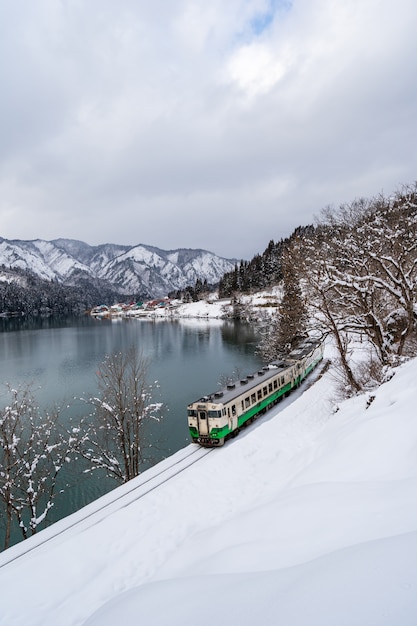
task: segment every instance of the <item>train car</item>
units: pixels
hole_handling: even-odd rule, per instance
[[[307,339],[287,356],[285,360],[273,362],[254,373],[235,383],[228,384],[226,388],[200,398],[187,407],[189,431],[192,441],[203,446],[210,447],[222,446],[228,438],[236,436],[242,427],[250,423],[259,415],[265,412],[301,384],[302,380],[313,370],[322,359],[324,346],[321,341]]]

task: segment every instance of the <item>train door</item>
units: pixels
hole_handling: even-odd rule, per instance
[[[198,413],[198,429],[199,433],[201,436],[205,436],[209,435],[209,429],[208,422],[207,411],[203,410],[199,410]]]
[[[233,405],[231,411],[229,407],[228,408],[228,423],[230,431],[233,431],[237,429],[238,423],[238,417],[236,411],[236,407],[237,406]]]

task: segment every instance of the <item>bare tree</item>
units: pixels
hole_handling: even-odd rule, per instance
[[[351,366],[349,357],[351,338],[346,323],[345,313],[342,306],[343,300],[335,287],[332,275],[332,259],[327,233],[317,230],[314,236],[302,241],[293,241],[293,254],[299,259],[298,266],[311,313],[310,327],[318,334],[322,336],[332,335],[339,355],[341,370],[344,374],[348,386],[356,392],[360,391],[361,387],[360,383],[357,379]]]
[[[415,313],[417,292],[417,188],[407,188],[389,199],[379,196],[368,203],[358,201],[335,212],[328,224],[330,228],[326,258],[327,270],[335,299],[343,314],[346,327],[353,333],[366,335],[374,347],[382,364],[388,364],[403,354],[404,347],[415,331],[416,317]]]
[[[106,357],[99,368],[98,377],[99,395],[87,401],[95,410],[83,420],[79,437],[79,452],[89,463],[88,472],[97,469],[104,470],[108,476],[120,482],[126,482],[138,475],[149,446],[147,442],[146,427],[150,420],[159,420],[161,416],[162,403],[152,402],[153,387],[147,382],[148,360],[134,346],[124,353],[116,353]]]
[[[372,354],[376,356],[382,366],[393,364],[403,353],[405,348],[413,344],[416,328],[417,262],[417,186],[403,190],[389,199],[379,196],[371,200],[358,200],[337,210],[325,209],[323,219],[314,232],[300,242],[293,243],[310,309],[314,314],[317,325],[322,327],[322,331],[333,336],[339,352],[341,364],[350,387],[355,391],[359,391],[362,385],[350,362],[349,347],[352,339],[366,338],[370,353],[369,363],[375,363]]]
[[[59,424],[59,410],[40,414],[33,395],[29,387],[14,389],[6,385],[6,391],[3,397],[3,407],[0,411],[0,501],[3,509],[5,530],[4,549],[10,545],[12,528],[19,528],[23,538],[33,535],[41,524],[44,523],[54,502],[58,477],[64,464],[69,462],[72,444],[71,440]]]
[[[269,317],[263,318],[258,324],[258,332],[260,336],[260,339],[257,345],[257,352],[264,361],[268,363],[276,359],[282,351],[283,347],[280,341],[280,329],[281,319],[280,308]]]

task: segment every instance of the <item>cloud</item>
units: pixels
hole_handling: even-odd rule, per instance
[[[264,44],[255,43],[244,47],[236,51],[230,60],[227,68],[231,81],[235,83],[246,96],[250,99],[260,94],[266,94],[276,85],[278,81],[284,77],[286,70],[286,63],[280,59],[275,57],[271,50]]]
[[[415,150],[417,85],[413,75],[417,44],[413,31],[417,10],[412,0],[400,0],[394,5],[376,0],[347,0],[339,4],[328,0],[295,0],[291,3],[262,0],[211,0],[177,0],[152,2],[93,0],[87,4],[74,0],[40,0],[36,3],[22,0],[17,4],[3,3],[0,7],[0,60],[2,140],[0,147],[0,192],[1,237],[34,238],[72,237],[90,242],[148,243],[164,247],[203,247],[228,256],[249,258],[266,246],[270,238],[279,239],[300,224],[310,222],[323,206],[392,190],[415,179],[417,155]]]

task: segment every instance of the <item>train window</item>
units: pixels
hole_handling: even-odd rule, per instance
[[[245,407],[244,406],[244,402],[242,399],[241,404],[242,409],[243,411]]]
[[[216,410],[212,410],[214,411],[208,411],[208,417],[210,418],[214,418],[221,417],[221,412]]]
[[[226,408],[223,408],[222,413],[223,416],[226,416]]]
[[[278,380],[276,379],[274,379],[273,383],[274,389],[277,389],[278,385]]]
[[[236,406],[234,405],[232,405],[232,415],[235,416],[236,414]]]
[[[268,395],[267,387],[265,387],[267,386],[263,387],[263,395],[266,396]]]
[[[188,416],[193,417],[197,417],[197,411],[195,410],[188,410]]]
[[[268,388],[269,393],[270,393],[274,390],[273,389],[272,383],[269,383]]]
[[[228,416],[230,419],[230,408],[228,406],[227,410]]]
[[[250,400],[249,396],[245,398],[245,406],[247,409],[250,405]]]
[[[262,399],[262,391],[260,388],[257,392],[257,396],[258,400]]]
[[[254,392],[251,396],[251,400],[252,404],[255,404],[256,402],[256,395]]]
[[[282,376],[281,379],[281,384],[284,384],[284,376]]]

